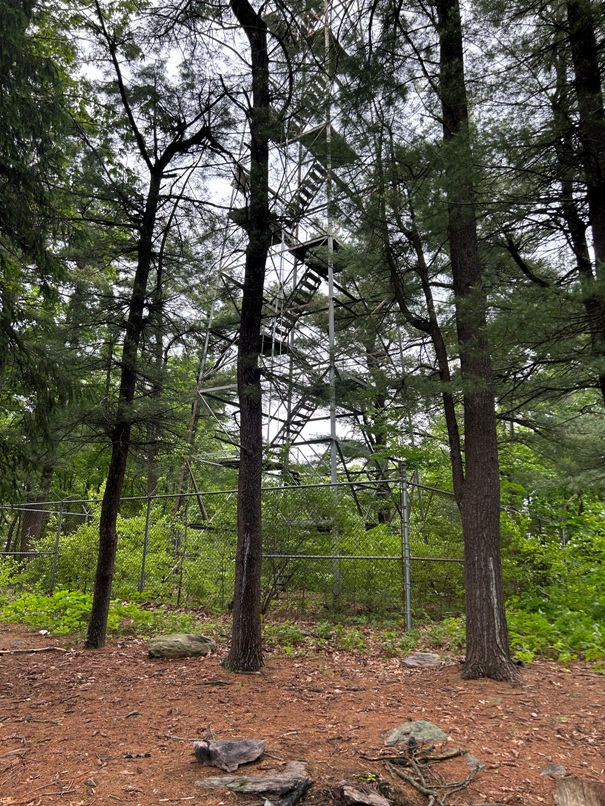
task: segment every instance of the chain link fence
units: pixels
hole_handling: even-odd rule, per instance
[[[301,616],[329,612],[368,614],[404,614],[409,627],[413,620],[460,614],[463,610],[463,546],[458,511],[451,493],[421,484],[416,473],[408,478],[404,469],[389,479],[287,486],[265,486],[262,491],[264,553],[262,599],[263,611],[280,608]],[[237,492],[233,490],[123,498],[118,523],[119,540],[113,591],[116,598],[160,601],[177,605],[228,609],[233,594],[236,544]],[[100,500],[59,500],[32,505],[0,508],[1,561],[21,570],[9,578],[25,586],[37,585],[48,592],[59,587],[88,591],[93,589],[97,550]],[[35,507],[42,516],[40,537],[19,543],[20,526]]]

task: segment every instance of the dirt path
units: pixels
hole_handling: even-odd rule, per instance
[[[390,779],[382,764],[363,759],[382,750],[384,731],[412,719],[428,719],[448,731],[451,745],[461,745],[486,765],[471,786],[447,802],[453,804],[495,801],[513,804],[552,804],[553,781],[540,772],[549,764],[564,765],[569,773],[596,780],[605,780],[605,677],[593,674],[587,665],[564,666],[540,661],[523,670],[523,685],[517,689],[490,681],[461,681],[458,663],[427,671],[406,670],[397,658],[385,660],[357,653],[316,653],[309,657],[269,657],[261,675],[230,675],[219,665],[223,652],[206,659],[148,660],[144,640],[125,639],[110,642],[104,650],[90,652],[76,647],[67,651],[0,655],[0,804],[128,804],[197,803],[207,806],[259,803],[259,799],[200,789],[194,782],[220,772],[199,766],[191,752],[191,739],[208,738],[265,738],[269,755],[246,770],[268,770],[291,760],[306,760],[314,784],[303,804],[330,804],[332,787],[339,781],[382,778],[396,785],[403,803],[422,804],[427,801],[403,782]],[[0,651],[61,645],[61,641],[2,624],[0,631]]]

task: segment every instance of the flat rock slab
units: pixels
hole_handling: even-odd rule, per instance
[[[441,665],[441,659],[439,655],[434,653],[418,652],[407,656],[401,661],[401,665],[408,668],[426,668],[437,667]]]
[[[340,793],[343,800],[348,806],[392,806],[392,802],[378,793],[372,790],[368,787],[355,786],[344,781],[340,787]]]
[[[181,633],[154,637],[148,641],[148,654],[150,658],[176,658],[207,655],[216,650],[216,644],[212,639],[202,635],[187,634]]]
[[[310,782],[304,762],[289,762],[283,770],[273,771],[267,774],[254,776],[218,776],[196,781],[197,786],[208,788],[226,788],[234,792],[258,794],[283,795]]]
[[[194,742],[193,747],[196,758],[203,766],[213,766],[228,772],[234,772],[240,765],[255,761],[265,752],[266,741],[251,739],[242,739],[240,740],[218,740]]]
[[[386,745],[390,746],[394,746],[401,743],[408,743],[412,735],[417,741],[424,742],[439,742],[444,741],[448,738],[446,733],[440,728],[429,721],[421,720],[406,723],[392,730],[386,735],[385,740]]]

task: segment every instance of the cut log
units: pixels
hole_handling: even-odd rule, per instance
[[[582,779],[574,778],[557,778],[554,798],[556,806],[605,806],[605,783],[599,782],[594,782]]]
[[[265,751],[265,741],[250,739],[242,739],[240,740],[228,740],[198,741],[194,742],[193,747],[196,758],[203,766],[213,766],[228,772],[234,772],[240,765],[257,760]]]
[[[203,656],[216,651],[216,644],[212,639],[202,635],[184,634],[174,634],[161,636],[157,636],[149,640],[148,645],[148,653],[150,658],[176,658],[196,656]]]
[[[268,774],[255,776],[219,776],[196,781],[196,786],[211,788],[226,788],[234,792],[245,793],[275,795],[284,795],[297,789],[310,780],[307,774],[305,762],[289,762],[282,771],[272,771]]]

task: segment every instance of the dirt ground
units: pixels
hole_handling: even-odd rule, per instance
[[[569,775],[605,781],[605,678],[581,663],[568,666],[542,661],[523,668],[521,688],[490,681],[463,682],[455,659],[434,670],[408,670],[396,659],[379,658],[376,653],[319,652],[301,657],[267,656],[265,669],[258,675],[230,675],[219,665],[227,647],[205,659],[149,660],[144,640],[129,638],[110,641],[104,650],[90,652],[76,645],[60,651],[14,652],[51,646],[66,647],[63,640],[3,624],[0,628],[0,658],[0,805],[5,806],[51,804],[160,804],[195,803],[211,806],[262,804],[265,799],[199,788],[195,782],[221,772],[198,764],[192,754],[192,740],[207,738],[259,738],[267,741],[267,754],[244,770],[253,773],[278,768],[292,760],[305,760],[314,783],[301,804],[334,804],[337,784],[340,780],[386,782],[401,804],[426,804],[428,799],[388,772],[380,761],[366,760],[384,751],[384,732],[412,719],[431,720],[449,733],[448,747],[464,747],[485,765],[468,787],[447,799],[448,804],[502,803],[513,804],[553,804],[554,779],[541,773],[548,764],[564,765]],[[440,762],[444,780],[463,779],[468,773],[467,761]]]

